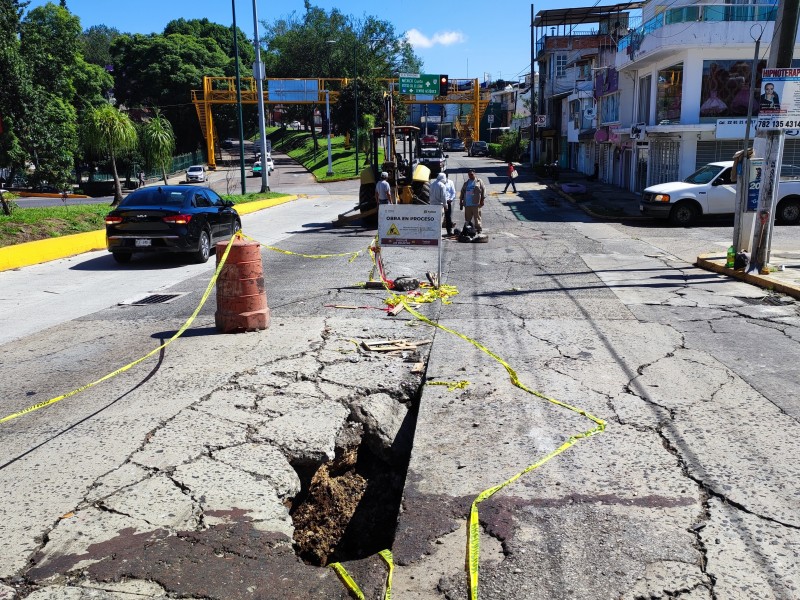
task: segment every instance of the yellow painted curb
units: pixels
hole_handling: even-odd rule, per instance
[[[24,243],[0,248],[0,272],[46,262],[95,250],[101,250],[106,249],[105,229],[95,231]],[[283,197],[251,202],[235,206],[236,211],[241,215],[247,214],[282,204],[297,199],[296,194]]]
[[[62,258],[94,250],[106,249],[105,230],[94,231],[23,243],[5,247],[0,247],[0,271],[9,270]]]
[[[299,197],[295,195],[290,195],[282,197],[251,202],[243,204],[238,204],[234,206],[235,210],[241,215],[247,214],[272,207],[295,200]]]

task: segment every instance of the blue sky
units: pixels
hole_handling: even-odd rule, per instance
[[[384,3],[359,0],[319,1],[311,0],[311,4],[327,10],[337,6],[343,13],[359,17],[370,15],[392,22],[399,33],[406,32],[416,52],[424,60],[424,73],[447,74],[452,78],[504,79],[512,81],[530,71],[530,25],[531,5],[520,3],[495,3],[476,0],[437,2],[410,0]],[[226,25],[231,23],[231,2],[223,0],[137,0],[133,2],[86,0],[67,0],[68,9],[80,18],[83,28],[103,24],[131,33],[161,32],[169,21],[178,18],[207,18],[214,22]],[[284,0],[280,2],[259,0],[257,4],[259,21],[270,21],[303,10],[303,0]],[[237,25],[251,37],[253,33],[252,0],[236,0]],[[556,8],[564,5],[554,0],[536,3],[536,11]],[[44,5],[46,0],[33,0],[28,9]]]

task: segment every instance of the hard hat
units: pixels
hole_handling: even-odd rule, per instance
[[[381,174],[381,178],[384,179],[388,179],[389,176],[387,172],[382,172]]]

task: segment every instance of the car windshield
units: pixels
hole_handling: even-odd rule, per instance
[[[478,141],[473,143],[478,147],[484,147],[488,144],[485,142]]]
[[[683,180],[686,183],[702,185],[710,182],[722,171],[724,167],[717,165],[705,165]]]
[[[193,166],[189,168],[189,171],[194,172],[203,170],[202,167],[197,166]]]
[[[178,207],[183,206],[192,190],[166,190],[161,187],[146,187],[131,194],[124,199],[119,206],[121,208],[132,206],[140,207],[145,206],[173,206]]]
[[[439,150],[430,150],[426,149],[422,151],[422,156],[425,158],[439,158],[441,155]]]

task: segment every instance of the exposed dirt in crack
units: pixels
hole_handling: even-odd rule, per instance
[[[294,538],[298,555],[309,564],[326,565],[332,562],[353,560],[367,557],[392,546],[405,477],[405,469],[392,468],[372,453],[366,445],[345,449],[332,461],[321,466],[313,476],[304,500],[292,510],[295,531]]]

